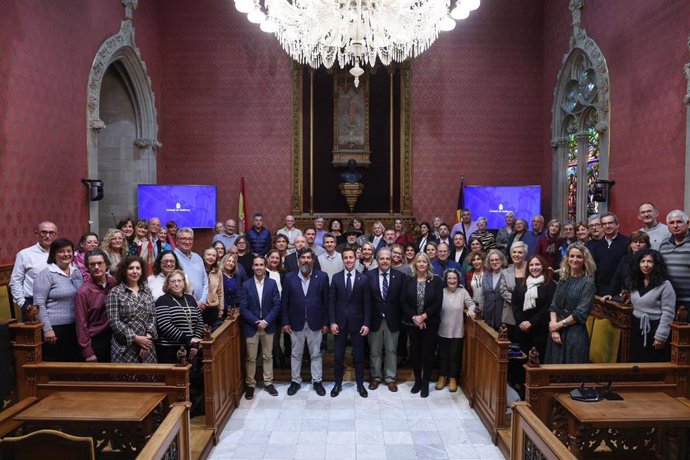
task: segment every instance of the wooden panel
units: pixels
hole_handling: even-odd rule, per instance
[[[205,403],[205,423],[206,429],[212,430],[216,443],[222,430],[230,416],[239,403],[243,389],[242,362],[240,350],[240,333],[238,316],[226,321],[212,334],[211,339],[202,341],[204,353],[203,359]]]
[[[161,424],[149,440],[144,448],[136,458],[138,460],[157,460],[165,458],[176,458],[180,460],[188,460],[192,458],[191,443],[191,434],[189,413],[190,403],[175,403]]]
[[[520,460],[534,458],[539,458],[569,460],[575,458],[550,430],[531,410],[529,404],[522,402],[518,402],[513,405],[513,409],[510,458],[513,460]]]
[[[507,368],[508,364],[507,350],[510,343],[508,340],[501,340],[496,332],[483,321],[466,316],[465,323],[465,345],[462,375],[462,386],[470,402],[480,419],[491,434],[493,442],[497,442],[498,430],[509,426],[509,420],[505,413],[506,407]]]

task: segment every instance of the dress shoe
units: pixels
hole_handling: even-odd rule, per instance
[[[253,387],[247,387],[246,390],[245,395],[245,399],[248,400],[252,400],[254,396],[255,388]]]
[[[373,380],[369,383],[368,388],[370,390],[376,390],[379,386],[381,382],[377,380]]]
[[[415,382],[411,390],[412,395],[413,394],[415,394],[419,393],[422,387],[422,382],[420,381],[415,381]]]
[[[271,384],[270,384],[265,387],[265,391],[271,395],[272,396],[278,396],[278,392],[275,387]]]
[[[336,383],[333,387],[330,393],[331,397],[337,397],[340,393],[342,390],[342,384],[340,383]]]
[[[290,397],[291,396],[295,395],[297,391],[301,388],[301,385],[299,383],[292,381],[287,391],[287,393]]]
[[[454,378],[450,378],[449,387],[449,391],[452,392],[456,392],[458,388],[458,384],[456,379]]]
[[[423,398],[427,398],[429,395],[429,384],[427,381],[425,384],[424,382],[421,386],[420,396]]]
[[[368,393],[363,384],[358,384],[357,387],[357,391],[362,398],[366,398],[368,397]]]
[[[441,390],[445,387],[446,383],[446,377],[444,376],[439,376],[438,383],[437,381],[436,387],[435,385],[436,390]]]
[[[314,382],[313,385],[313,387],[318,396],[323,396],[327,393],[326,392],[321,382]]]
[[[391,381],[387,383],[387,385],[388,389],[392,392],[396,392],[399,390],[395,381]]]

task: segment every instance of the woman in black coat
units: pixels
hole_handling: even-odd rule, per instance
[[[429,258],[425,253],[420,253],[415,256],[413,263],[413,276],[406,278],[403,287],[402,298],[403,322],[410,338],[410,358],[415,377],[415,383],[411,391],[414,394],[419,393],[423,399],[429,395],[429,385],[437,339],[443,291],[443,284],[442,279],[433,275]]]
[[[517,286],[513,292],[511,304],[516,323],[516,339],[524,353],[528,354],[532,347],[536,348],[543,360],[548,334],[549,312],[556,286],[551,278],[547,263],[541,256],[535,255],[527,260],[528,275],[523,283]]]

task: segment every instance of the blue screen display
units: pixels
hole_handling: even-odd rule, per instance
[[[213,228],[216,220],[216,187],[207,185],[159,185],[139,184],[138,189],[138,213],[140,219],[149,219],[154,216],[161,219],[163,225],[170,220],[174,220],[179,227],[204,228]]]
[[[525,219],[530,226],[532,216],[541,214],[541,186],[534,185],[532,186],[465,186],[464,191],[464,199],[465,207],[470,209],[473,221],[482,216],[488,219],[488,229],[498,229],[505,226],[505,213],[512,210],[516,217]]]

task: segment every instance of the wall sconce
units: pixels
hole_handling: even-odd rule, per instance
[[[98,201],[102,200],[104,196],[103,187],[103,181],[98,179],[90,180],[92,179],[82,179],[81,181],[88,189],[88,196],[90,201]]]
[[[595,181],[593,189],[593,195],[592,199],[596,202],[607,202],[609,198],[610,188],[615,185],[615,181],[611,181],[603,179],[599,179]]]

